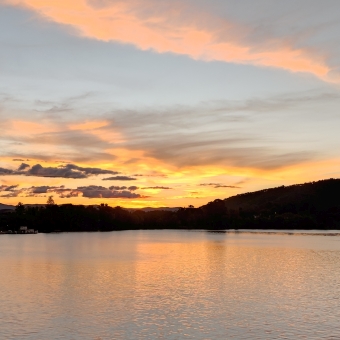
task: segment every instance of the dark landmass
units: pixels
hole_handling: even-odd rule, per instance
[[[49,204],[41,206],[18,204],[13,211],[7,207],[0,211],[0,231],[18,231],[21,225],[44,232],[106,231],[144,229],[205,229],[209,230],[236,229],[340,229],[340,179],[329,179],[316,182],[280,187],[242,194],[222,200],[218,199],[201,207],[151,209],[124,209],[120,207],[112,208],[105,204],[98,206],[87,206],[67,204],[55,205],[51,199]]]
[[[15,206],[2,204],[0,202],[0,211],[3,210],[15,210]]]
[[[127,209],[131,211],[136,211],[141,210],[146,212],[153,211],[172,211],[174,212],[179,210],[181,208],[179,207],[173,207],[175,208],[167,207],[154,208],[150,207],[144,207],[146,208],[134,209]]]

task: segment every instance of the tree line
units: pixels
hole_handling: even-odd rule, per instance
[[[103,231],[145,229],[205,229],[209,230],[236,229],[340,229],[340,179],[331,179],[321,181],[263,190],[239,195],[222,200],[218,199],[198,208],[191,206],[174,211],[162,210],[145,211],[141,210],[130,210],[119,207],[111,207],[106,204],[102,204],[98,206],[88,206],[67,204],[55,205],[51,197],[45,206],[25,206],[19,202],[14,211],[0,214],[0,231],[17,231],[21,225],[47,233],[52,232]]]

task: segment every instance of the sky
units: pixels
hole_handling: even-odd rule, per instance
[[[130,208],[157,207],[202,206],[210,201],[260,189],[340,177],[340,34],[340,2],[336,0],[180,0],[0,0],[0,202],[5,204],[45,203],[50,195],[58,205],[68,203],[89,205],[102,203]]]

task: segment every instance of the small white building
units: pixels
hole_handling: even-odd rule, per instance
[[[28,229],[28,227],[26,226],[21,226],[19,229],[18,234],[37,234],[38,232],[38,230],[32,229]]]
[[[19,233],[24,234],[26,234],[28,229],[27,226],[21,226],[19,229]]]

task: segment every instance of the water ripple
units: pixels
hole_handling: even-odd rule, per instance
[[[90,339],[99,340],[122,339],[340,339],[340,269],[340,237],[324,238],[322,234],[313,236],[300,234],[298,238],[281,234],[219,234],[165,231],[115,233],[38,235],[29,238],[6,235],[0,237],[0,339],[33,339]]]

